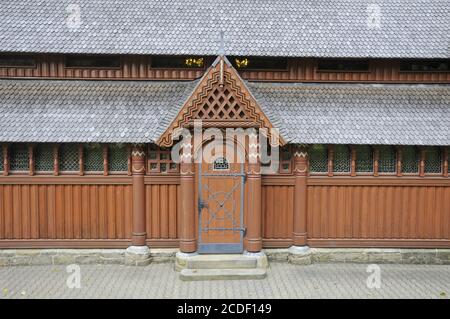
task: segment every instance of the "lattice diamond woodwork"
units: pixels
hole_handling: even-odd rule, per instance
[[[126,172],[128,169],[128,160],[129,154],[128,149],[127,147],[123,145],[118,144],[116,145],[109,145],[108,148],[108,170],[111,172]]]
[[[407,173],[416,173],[416,175],[419,171],[419,168],[420,154],[416,146],[406,146],[402,148],[402,172]]]
[[[37,145],[34,151],[35,165],[35,170],[38,171],[44,171],[48,172],[54,170],[54,148],[52,145],[48,144],[41,144]]]
[[[348,146],[344,145],[336,145],[334,148],[334,156],[333,171],[336,172],[349,172],[350,170],[350,151]]]
[[[442,159],[441,152],[440,148],[436,147],[427,147],[425,150],[425,173],[441,173],[442,167]]]
[[[379,166],[379,172],[382,173],[395,173],[396,171],[396,151],[394,147],[390,146],[380,146],[378,147],[379,151],[379,160],[378,158]]]
[[[74,144],[62,144],[59,150],[59,166],[61,171],[79,171],[79,160],[78,145]]]
[[[356,146],[356,172],[373,172],[373,154],[371,146],[365,145],[358,145],[360,146]]]
[[[202,107],[196,113],[194,118],[198,119],[207,120],[250,120],[243,107],[238,104],[236,99],[230,90],[226,88],[222,90],[218,87],[211,91],[208,97]]]
[[[4,169],[4,157],[3,148],[1,144],[0,147],[0,171],[3,171]]]
[[[313,172],[321,172],[323,173],[328,171],[328,150],[326,146],[327,145],[313,145],[310,149],[309,155],[310,171]]]
[[[88,145],[84,146],[84,170],[88,172],[90,171],[93,172],[99,172],[103,171],[103,149],[100,144],[95,144],[93,145]]]
[[[25,171],[29,170],[29,164],[28,149],[27,145],[23,144],[14,144],[11,146],[10,153],[10,170],[15,171]]]

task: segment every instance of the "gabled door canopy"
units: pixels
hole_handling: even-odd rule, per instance
[[[176,117],[158,140],[157,144],[162,147],[169,147],[173,145],[172,133],[181,128],[192,127],[195,120],[202,120],[202,125],[206,128],[210,127],[225,128],[232,127],[251,128],[266,128],[270,139],[271,129],[274,127],[253,96],[236,70],[225,56],[218,56],[217,58],[201,79],[191,95],[184,104]],[[284,139],[280,136],[279,141],[280,146],[285,144]]]

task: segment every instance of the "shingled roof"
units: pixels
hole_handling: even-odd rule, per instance
[[[450,87],[435,85],[408,85],[328,84],[246,83],[262,109],[287,142],[296,143],[365,144],[450,145]],[[0,142],[90,142],[145,143],[156,141],[174,118],[181,107],[191,94],[198,82],[116,81],[32,80],[11,80],[0,80]]]
[[[180,82],[88,81],[27,80],[0,80],[0,141],[9,142],[101,142],[146,143],[156,140],[176,115],[184,100],[191,94],[196,82]]]
[[[225,31],[225,50],[228,55],[331,57],[434,58],[450,58],[450,1],[446,0],[228,0],[83,0],[72,1],[44,0],[38,2],[27,0],[1,0],[0,5],[0,51],[9,52],[99,53],[104,54],[185,54],[216,55],[219,51],[219,30]],[[80,8],[80,23],[78,28],[69,28],[69,21],[74,21],[77,26],[77,18],[71,19]],[[371,17],[380,12],[380,19]]]
[[[442,85],[425,85],[331,84],[267,83],[248,83],[249,88],[269,118],[274,118],[279,125],[281,135],[292,143],[319,144],[379,144],[402,145],[450,145],[450,86]]]

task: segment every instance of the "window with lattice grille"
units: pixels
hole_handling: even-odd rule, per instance
[[[336,145],[334,146],[333,167],[333,172],[350,172],[350,151],[348,146],[344,145]]]
[[[291,168],[292,156],[291,149],[289,146],[285,146],[280,149],[280,173],[291,173]]]
[[[419,150],[414,146],[406,146],[402,148],[402,172],[408,174],[416,174],[419,172],[420,154]]]
[[[442,171],[442,160],[441,151],[439,147],[426,147],[425,150],[425,173],[441,173]]]
[[[310,147],[309,156],[309,160],[310,170],[311,172],[320,173],[324,173],[328,172],[328,149],[326,145],[314,145]]]
[[[44,172],[53,171],[54,169],[54,148],[52,145],[48,144],[38,144],[35,148],[34,152],[35,166],[35,170],[38,171]]]
[[[378,171],[381,173],[395,173],[396,171],[396,150],[394,147],[390,146],[379,146],[378,149],[379,154],[378,161]]]
[[[4,158],[3,147],[4,146],[0,145],[0,171],[3,171],[4,169]]]
[[[83,154],[84,158],[84,170],[87,172],[103,172],[103,149],[101,145],[99,144],[90,144],[84,146]]]
[[[10,149],[10,170],[13,171],[29,171],[29,167],[28,146],[24,144],[13,144]]]
[[[173,162],[171,158],[171,150],[168,148],[160,148],[154,144],[150,144],[148,150],[148,172],[153,173],[173,173],[178,172],[178,164]]]
[[[74,144],[64,144],[60,146],[59,151],[59,167],[60,171],[79,171],[79,149],[78,145]]]
[[[360,145],[355,147],[356,165],[356,172],[365,173],[369,172],[373,172],[373,151],[371,146],[365,145]]]
[[[108,145],[108,170],[111,172],[124,172],[128,171],[128,165],[129,153],[128,149],[125,145],[119,144]]]

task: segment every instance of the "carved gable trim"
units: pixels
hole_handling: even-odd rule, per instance
[[[195,120],[201,119],[203,127],[216,127],[220,128],[233,127],[238,127],[247,128],[251,127],[260,128],[266,128],[270,135],[270,130],[273,126],[256,101],[235,69],[229,63],[225,58],[220,57],[208,70],[203,77],[174,120],[158,140],[157,144],[164,147],[169,147],[173,145],[172,137],[172,133],[177,129],[185,127],[192,127]],[[280,136],[280,145],[286,144]]]

